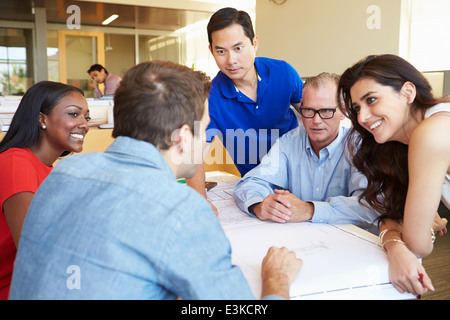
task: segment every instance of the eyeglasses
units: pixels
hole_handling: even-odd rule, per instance
[[[305,118],[314,118],[317,113],[318,113],[321,119],[332,119],[338,107],[334,108],[327,108],[316,110],[314,109],[301,107],[299,110],[300,114]]]

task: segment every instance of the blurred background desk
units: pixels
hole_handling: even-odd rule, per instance
[[[90,152],[101,152],[105,151],[114,140],[112,136],[112,129],[100,129],[97,127],[91,127],[89,131],[85,137],[85,140],[83,146],[83,153]]]

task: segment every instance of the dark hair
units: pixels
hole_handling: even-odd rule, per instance
[[[81,89],[68,85],[57,82],[47,81],[42,81],[35,84],[27,90],[22,98],[11,122],[9,129],[0,144],[0,153],[12,148],[28,148],[38,143],[41,138],[40,113],[48,115],[59,102],[64,97],[73,92],[77,92],[85,96]],[[71,152],[66,152],[61,155],[65,155]]]
[[[446,100],[433,98],[431,87],[425,77],[413,66],[405,60],[395,55],[386,54],[384,55],[372,55],[365,58],[346,70],[342,75],[339,83],[338,94],[342,94],[345,104],[345,110],[340,110],[349,117],[353,126],[348,138],[349,147],[355,167],[368,178],[368,188],[361,194],[360,199],[365,198],[368,204],[381,213],[380,221],[386,217],[397,220],[403,219],[404,209],[408,185],[408,146],[399,142],[393,141],[378,144],[371,133],[362,127],[358,122],[358,113],[352,105],[350,90],[356,82],[362,79],[371,79],[382,85],[392,87],[396,92],[400,91],[406,81],[414,84],[416,88],[416,96],[410,108],[411,116],[420,113],[425,114],[426,110],[439,103]]]
[[[108,72],[102,65],[98,64],[95,64],[91,66],[87,72],[89,75],[92,71],[96,71],[101,72],[102,69],[104,69],[106,74],[108,74]]]
[[[228,8],[223,8],[213,14],[207,26],[207,29],[209,44],[212,45],[212,33],[215,31],[221,30],[233,24],[238,24],[242,26],[244,33],[250,40],[253,45],[253,40],[255,35],[251,19],[247,12],[243,11],[239,11],[233,8],[227,7]]]
[[[203,115],[205,103],[208,96],[210,83],[209,78],[203,73],[169,61],[159,61],[153,60],[136,65],[127,71],[114,96],[114,123],[113,137],[126,136],[151,143],[161,149],[169,149],[172,144],[171,137],[173,132],[185,124],[189,125],[194,135],[194,121],[200,121]]]

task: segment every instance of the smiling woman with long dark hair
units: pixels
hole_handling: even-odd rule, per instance
[[[369,204],[381,213],[380,242],[389,255],[391,281],[399,291],[406,291],[417,294],[422,294],[433,287],[417,257],[424,257],[432,251],[435,232],[446,232],[447,219],[442,219],[436,214],[441,198],[448,208],[450,204],[450,124],[450,105],[448,98],[434,98],[431,87],[425,77],[407,61],[397,56],[388,54],[367,57],[345,71],[340,80],[339,90],[345,101],[346,114],[351,119],[353,126],[349,141],[353,150],[353,164],[368,178],[368,187],[362,195]]]
[[[42,81],[32,86],[24,95],[13,118],[8,132],[0,143],[0,207],[1,211],[0,220],[0,299],[7,299],[11,280],[12,270],[23,222],[30,203],[38,187],[51,171],[53,164],[58,158],[71,152],[81,152],[84,138],[89,129],[88,123],[89,117],[87,102],[82,91],[78,88],[60,83],[48,81]]]

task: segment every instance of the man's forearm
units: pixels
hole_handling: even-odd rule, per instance
[[[195,176],[191,178],[187,178],[186,181],[187,185],[191,187],[199,193],[206,199],[207,197],[205,187],[205,172],[203,164],[199,164],[198,166],[197,164],[197,170]]]

